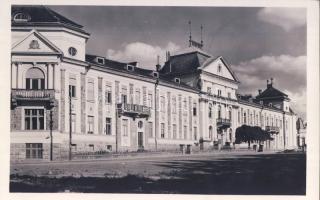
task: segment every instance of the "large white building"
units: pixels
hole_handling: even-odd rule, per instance
[[[235,130],[242,125],[259,126],[263,129],[271,132],[274,139],[265,143],[266,148],[275,149],[296,148],[296,116],[290,108],[288,96],[275,88],[271,80],[264,91],[260,91],[257,97],[243,96],[236,93],[240,82],[222,57],[215,57],[201,50],[202,44],[190,39],[189,47],[173,54],[168,53],[164,66],[157,65],[157,70],[147,70],[139,67],[137,62],[127,63],[110,60],[104,57],[86,54],[86,43],[90,36],[80,25],[43,6],[12,6],[11,95],[11,160],[28,159],[49,159],[51,148],[53,159],[62,159],[68,157],[70,140],[73,153],[88,151],[111,151],[115,152],[145,150],[173,150],[182,148],[205,149],[218,145],[234,146]]]

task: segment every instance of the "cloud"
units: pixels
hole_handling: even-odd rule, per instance
[[[306,22],[306,10],[303,8],[262,8],[258,13],[258,19],[265,22],[282,27],[284,30],[289,31],[294,28],[302,26],[307,23]]]
[[[263,56],[243,62],[236,65],[231,66],[235,72],[241,83],[239,87],[240,93],[250,93],[257,96],[257,89],[266,89],[266,80],[272,77],[274,78],[274,87],[278,89],[287,93],[292,100],[293,109],[300,115],[305,116],[306,108],[305,106],[306,102],[306,56],[303,55],[299,56],[283,55],[278,56]]]
[[[131,43],[125,44],[121,50],[116,51],[112,49],[108,49],[107,52],[107,58],[108,58],[121,61],[126,62],[138,61],[140,66],[145,68],[154,69],[156,64],[157,64],[157,57],[159,54],[160,58],[160,63],[163,63],[165,61],[165,57],[166,51],[176,51],[180,49],[180,47],[174,43],[172,42],[168,42],[168,44],[164,47],[157,46],[153,46],[149,44],[141,42],[135,42]]]

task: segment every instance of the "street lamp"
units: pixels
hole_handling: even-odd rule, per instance
[[[72,159],[72,109],[71,94],[71,88],[69,85],[69,161],[73,160]]]
[[[53,159],[53,138],[52,131],[53,127],[52,112],[52,107],[50,110],[50,161],[54,160]]]

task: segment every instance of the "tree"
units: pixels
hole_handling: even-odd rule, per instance
[[[240,144],[242,142],[248,143],[248,147],[250,150],[250,144],[253,142],[259,142],[260,145],[261,143],[262,142],[268,140],[273,140],[269,132],[266,131],[261,129],[262,128],[257,126],[251,127],[253,126],[242,125],[242,126],[237,128],[236,131],[235,135],[236,139],[235,142],[236,144]]]

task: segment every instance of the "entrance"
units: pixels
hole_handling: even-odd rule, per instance
[[[138,132],[138,148],[140,149],[144,149],[143,142],[143,132]]]

